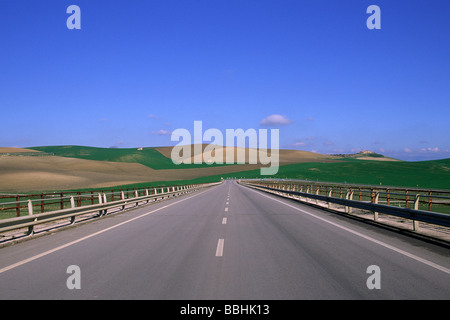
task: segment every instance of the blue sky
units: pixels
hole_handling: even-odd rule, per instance
[[[450,1],[446,0],[340,0],[131,0],[125,1],[101,0],[44,0],[40,1],[0,0],[0,105],[1,111],[0,146],[85,145],[103,147],[129,147],[174,145],[170,133],[177,128],[192,130],[195,119],[203,121],[203,129],[278,128],[280,132],[280,147],[326,153],[350,153],[369,150],[406,160],[450,158]],[[381,8],[381,30],[368,30],[366,8],[373,3]],[[77,4],[81,10],[81,30],[69,30],[66,25],[68,5]]]

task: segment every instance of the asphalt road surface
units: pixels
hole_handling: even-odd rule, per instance
[[[357,221],[242,186],[233,181],[226,181],[221,185],[195,192],[184,196],[113,215],[85,224],[0,249],[0,299],[117,299],[216,300],[367,299],[450,299],[450,250],[365,223]]]

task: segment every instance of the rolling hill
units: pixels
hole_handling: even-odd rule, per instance
[[[47,146],[12,150],[0,147],[0,192],[22,192],[92,188],[111,187],[119,185],[131,184],[160,181],[167,181],[188,180],[211,176],[217,176],[244,171],[260,169],[260,164],[185,164],[175,165],[170,158],[172,147],[148,148],[129,148],[125,149],[113,148],[102,148],[82,146]],[[303,162],[309,162],[332,161],[326,156],[303,151],[289,150],[280,150],[280,164]],[[11,150],[15,153],[8,154]]]
[[[229,152],[233,152],[234,156],[234,161],[237,162],[237,156],[238,152],[244,152],[246,161],[248,163],[250,149],[246,148],[227,147],[217,146],[217,150],[221,149],[224,156],[222,159],[225,164],[218,164],[214,163],[208,164],[204,163],[195,165],[194,160],[196,156],[194,145],[191,145],[191,164],[174,164],[171,159],[171,154],[173,147],[124,148],[104,148],[81,146],[56,146],[34,147],[30,149],[55,155],[55,156],[100,161],[107,161],[127,163],[138,163],[156,170],[175,169],[209,168],[219,166],[230,166],[225,163],[225,155]],[[280,164],[316,161],[327,161],[341,158],[339,157],[329,156],[316,153],[298,150],[279,150],[279,157]],[[201,148],[202,152],[207,145],[205,144]]]
[[[172,147],[129,148],[125,149],[78,146],[50,146],[22,149],[0,148],[0,192],[22,192],[100,188],[131,184],[142,184],[154,182],[181,181],[196,179],[219,179],[223,177],[260,177],[259,164],[187,164],[175,165],[170,158]],[[414,162],[394,161],[381,155],[366,152],[354,155],[325,155],[299,150],[279,150],[280,168],[276,177],[355,183],[412,186],[450,189],[450,160]],[[245,153],[248,161],[249,149],[244,149]],[[224,148],[224,153],[232,151],[228,148]],[[239,149],[234,149],[235,154]]]

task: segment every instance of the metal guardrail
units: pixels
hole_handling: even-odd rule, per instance
[[[28,215],[30,211],[29,200],[31,201],[33,213],[41,213],[64,209],[76,206],[78,207],[90,204],[95,204],[118,200],[122,200],[134,197],[159,193],[172,190],[173,191],[177,190],[181,187],[186,187],[186,185],[177,185],[175,186],[156,186],[137,188],[125,188],[102,190],[96,190],[51,192],[36,194],[0,194],[0,219],[4,219],[8,217]]]
[[[450,227],[450,214],[418,210],[418,198],[417,196],[414,202],[414,209],[381,204],[377,203],[377,201],[371,202],[352,200],[350,192],[347,192],[345,199],[331,196],[331,192],[327,195],[321,195],[317,193],[311,193],[294,190],[285,189],[283,185],[278,185],[271,183],[257,182],[252,182],[240,181],[241,184],[264,191],[277,194],[286,197],[294,198],[301,201],[303,197],[307,203],[309,198],[317,201],[321,201],[326,202],[329,209],[331,204],[336,204],[344,206],[346,213],[352,213],[352,208],[354,208],[371,211],[374,216],[374,220],[378,220],[378,214],[381,213],[413,220],[413,228],[416,232],[419,227],[418,223],[419,221],[446,227]]]
[[[243,181],[251,181],[257,183],[261,182],[267,185],[277,186],[281,185],[283,188],[301,192],[312,193],[323,195],[329,195],[330,191],[333,197],[337,197],[344,198],[349,193],[350,200],[357,199],[360,201],[368,201],[393,205],[409,208],[410,206],[418,204],[418,210],[431,211],[450,214],[450,190],[440,189],[426,189],[422,188],[368,185],[329,182],[305,180],[287,179],[244,179]]]
[[[28,228],[28,235],[34,234],[34,227],[37,225],[64,219],[70,219],[70,223],[73,224],[77,216],[98,212],[98,216],[103,216],[107,214],[108,210],[119,208],[124,210],[127,205],[135,203],[137,207],[142,202],[156,201],[161,198],[162,199],[177,196],[203,188],[218,184],[221,182],[217,183],[200,184],[174,187],[167,187],[167,192],[158,193],[149,195],[148,193],[143,196],[138,196],[137,191],[135,197],[125,199],[122,192],[122,199],[114,201],[108,202],[105,194],[98,194],[99,200],[98,204],[76,207],[75,202],[73,197],[71,197],[72,208],[62,209],[44,213],[33,214],[33,207],[32,200],[28,200],[28,215],[0,220],[0,233],[24,228]]]

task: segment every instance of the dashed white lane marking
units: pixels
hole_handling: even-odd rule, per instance
[[[226,224],[227,223],[227,219],[225,216],[222,221],[222,224]]]
[[[223,249],[224,243],[224,239],[219,239],[218,242],[216,252],[216,256],[218,257],[222,257],[223,255]]]
[[[225,212],[228,212],[228,208],[225,208]]]

